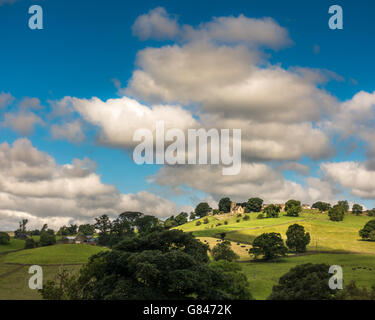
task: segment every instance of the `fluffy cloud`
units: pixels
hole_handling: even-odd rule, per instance
[[[104,101],[97,98],[88,99],[68,98],[64,98],[63,103],[64,107],[69,100],[72,108],[81,115],[84,120],[100,128],[100,143],[123,148],[129,148],[135,146],[136,142],[133,141],[133,135],[135,131],[140,128],[155,130],[155,125],[158,120],[164,120],[166,130],[170,128],[179,128],[183,130],[196,127],[198,123],[189,112],[178,106],[164,105],[156,105],[149,107],[141,104],[135,100],[125,97],[115,99],[111,99]]]
[[[22,99],[19,104],[19,108],[24,109],[42,109],[43,107],[39,99],[34,97],[25,97],[27,98]]]
[[[3,108],[9,105],[13,102],[15,98],[9,93],[0,92],[0,108]]]
[[[237,17],[214,17],[211,22],[203,23],[196,27],[189,25],[179,25],[176,18],[167,13],[163,7],[158,7],[138,17],[132,27],[133,34],[142,40],[153,39],[157,40],[172,39],[176,39],[184,42],[189,41],[214,41],[212,42],[231,44],[244,43],[252,47],[261,46],[266,46],[277,49],[291,43],[289,36],[288,31],[275,22],[272,18],[264,18],[262,19],[248,18],[241,14]]]
[[[76,159],[70,164],[58,165],[52,157],[45,153],[38,150],[26,139],[18,139],[11,146],[6,143],[0,144],[0,220],[2,229],[15,229],[20,218],[27,218],[39,227],[46,221],[51,226],[56,228],[70,221],[93,222],[93,218],[103,214],[107,214],[113,217],[126,210],[135,210],[164,217],[176,213],[177,207],[170,201],[145,191],[137,194],[122,194],[112,185],[102,183],[99,175],[95,173],[95,164],[89,159],[80,160]]]
[[[4,115],[4,119],[3,126],[12,128],[13,130],[22,135],[29,135],[33,133],[35,125],[39,124],[43,126],[44,122],[39,116],[38,117],[35,113],[21,110],[17,112],[9,112]]]
[[[321,170],[324,172],[325,176],[333,182],[338,184],[342,187],[350,190],[351,194],[365,199],[371,199],[375,197],[375,171],[367,169],[365,165],[361,163],[357,162],[349,161],[350,162],[327,163],[323,163],[321,166]]]
[[[76,120],[77,121],[67,122],[66,123],[59,125],[55,124],[51,126],[51,130],[52,136],[55,139],[59,139],[63,140],[65,139],[71,142],[77,142],[75,143],[81,142],[85,139],[85,135],[82,129],[82,124],[80,121]]]
[[[224,196],[228,196],[235,201],[246,201],[249,197],[258,196],[265,200],[265,202],[277,202],[282,203],[292,198],[298,199],[304,202],[311,203],[319,199],[322,200],[331,201],[333,197],[333,191],[330,184],[324,183],[317,179],[307,179],[307,186],[303,186],[297,183],[284,179],[281,174],[264,164],[258,163],[248,163],[242,165],[241,174],[234,176],[222,176],[220,166],[168,166],[164,167],[156,174],[149,179],[162,186],[168,186],[177,190],[182,186],[186,186],[206,193],[211,195],[217,200]]]
[[[146,14],[139,16],[132,27],[133,34],[137,36],[141,40],[146,40],[151,38],[159,40],[168,39],[174,38],[179,32],[179,27],[177,21],[168,14],[165,9],[161,7],[157,7]]]

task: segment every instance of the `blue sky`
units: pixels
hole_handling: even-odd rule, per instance
[[[154,104],[174,104],[192,112],[193,118],[198,119],[202,112],[212,116],[216,110],[204,108],[205,98],[201,101],[192,95],[191,102],[187,103],[176,93],[174,101],[160,99],[154,103],[137,88],[131,86],[134,70],[142,69],[158,81],[144,65],[136,63],[136,55],[148,48],[165,48],[169,45],[185,50],[194,40],[181,40],[179,35],[159,41],[150,37],[143,41],[131,30],[139,15],[149,15],[155,8],[162,7],[166,20],[178,23],[180,30],[185,24],[197,29],[217,17],[231,17],[235,19],[240,15],[256,21],[270,16],[278,26],[288,32],[288,41],[276,50],[270,45],[260,45],[254,49],[250,43],[249,53],[260,52],[264,62],[255,66],[261,68],[277,67],[293,74],[297,66],[328,78],[328,82],[316,83],[310,79],[309,85],[337,100],[330,115],[325,117],[325,110],[317,117],[291,122],[297,126],[308,123],[328,138],[333,153],[329,155],[324,151],[299,152],[294,158],[255,156],[250,152],[248,164],[263,165],[274,174],[282,192],[267,193],[264,198],[269,201],[280,201],[289,196],[287,188],[295,188],[290,193],[290,197],[301,195],[303,201],[314,201],[314,191],[304,193],[294,183],[308,190],[311,177],[323,181],[324,185],[314,186],[318,191],[329,187],[329,200],[334,201],[344,197],[353,202],[359,202],[368,207],[374,207],[371,182],[351,186],[352,182],[374,173],[367,162],[371,162],[371,124],[362,125],[363,118],[371,123],[371,112],[350,118],[351,112],[346,115],[344,101],[349,101],[361,91],[368,92],[370,101],[375,88],[373,80],[375,48],[374,3],[369,1],[316,1],[308,3],[299,1],[242,1],[238,0],[224,1],[97,1],[70,0],[60,1],[8,1],[0,0],[0,93],[12,95],[14,101],[0,109],[0,143],[12,143],[24,137],[39,151],[49,155],[61,166],[72,163],[73,159],[89,158],[96,163],[95,173],[103,185],[113,185],[118,193],[135,195],[145,191],[160,199],[176,203],[176,210],[193,206],[203,198],[213,203],[223,196],[229,184],[235,189],[249,186],[248,197],[263,193],[261,184],[247,181],[239,181],[222,183],[223,188],[212,191],[203,184],[182,179],[172,182],[170,174],[184,175],[179,171],[161,174],[161,166],[137,166],[130,157],[131,148],[115,146],[111,143],[97,140],[106,130],[106,123],[99,127],[88,119],[89,115],[76,110],[65,118],[54,115],[52,106],[66,97],[85,99],[96,97],[103,101],[127,96],[148,107]],[[7,114],[19,115],[21,102],[27,97],[39,98],[41,108],[30,108],[25,112],[32,113],[44,123],[35,122],[29,132],[15,128],[14,121],[5,118]],[[51,127],[76,121],[85,137],[74,142],[51,135]],[[4,218],[0,222],[13,226],[12,209],[16,218],[27,213],[38,222],[50,214],[37,214],[38,203],[33,213],[20,205],[2,206]],[[328,7],[333,4],[341,5],[344,12],[344,30],[330,30],[328,26]],[[38,4],[43,8],[44,30],[30,30],[28,26],[28,8],[33,4]],[[65,221],[89,219],[95,213],[80,213],[78,207],[75,214],[63,214]],[[310,170],[307,174],[291,169],[279,169],[287,163],[299,164]],[[352,178],[341,177],[347,162],[351,162]],[[214,46],[235,48],[244,44],[224,44],[216,39]],[[230,189],[231,198],[247,200],[242,190],[238,195]],[[342,167],[321,168],[322,163],[341,163]],[[138,208],[143,199],[139,197],[131,204],[130,209]],[[354,110],[363,110],[361,102],[352,102]],[[148,177],[155,175],[162,179],[150,184]],[[347,132],[346,124],[356,121],[351,132]],[[5,195],[21,196],[0,189]],[[121,89],[116,87],[114,79],[121,83]],[[124,126],[128,125],[129,118],[124,118]],[[285,147],[288,142],[278,141]],[[337,114],[344,115],[337,121]],[[160,65],[160,69],[171,67]],[[304,73],[301,79],[308,76]],[[272,125],[268,122],[261,125]]]

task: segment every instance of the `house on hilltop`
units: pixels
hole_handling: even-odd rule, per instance
[[[231,214],[244,214],[245,212],[244,208],[240,205],[238,205],[234,202],[231,202],[230,211]]]

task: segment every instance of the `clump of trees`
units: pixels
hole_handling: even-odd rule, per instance
[[[70,226],[63,226],[58,230],[57,235],[62,236],[69,236],[76,235],[78,231],[78,225],[74,224],[70,224]]]
[[[279,216],[280,210],[281,210],[280,206],[279,206],[272,204],[270,205],[268,205],[263,211],[266,215],[267,218],[278,218]]]
[[[320,201],[317,201],[319,202],[315,202],[312,206],[312,209],[317,209],[321,212],[323,212],[327,211],[331,208],[331,204],[329,203],[324,202]]]
[[[364,240],[375,240],[374,236],[375,230],[375,219],[367,222],[365,225],[359,232],[360,237]]]
[[[207,202],[202,202],[197,205],[195,209],[195,215],[200,218],[207,216],[209,212],[211,212],[212,209],[211,208],[208,204]]]
[[[341,204],[337,204],[328,210],[328,215],[331,221],[343,221],[346,210],[345,211],[345,206],[344,206]]]
[[[188,214],[185,212],[181,212],[180,214],[175,217],[173,216],[165,220],[164,225],[165,228],[169,229],[177,226],[182,225],[188,222]]]
[[[301,211],[302,211],[301,202],[297,200],[291,199],[286,202],[285,207],[286,215],[289,216],[294,217],[298,217]]]
[[[375,286],[374,284],[370,290],[366,289],[368,288],[363,288],[357,287],[356,282],[352,281],[347,285],[345,286],[343,290],[339,290],[341,291],[336,295],[336,299],[339,300],[375,300]]]
[[[239,256],[231,249],[231,245],[230,241],[224,241],[217,244],[211,249],[211,253],[214,260],[219,261],[217,260],[222,260],[233,261],[239,258]]]
[[[25,241],[24,249],[32,249],[37,247],[38,246],[38,242],[36,241],[32,238],[27,238]]]
[[[14,233],[14,238],[17,239],[27,239],[28,235],[27,236],[26,226],[28,222],[28,219],[24,219],[19,222],[19,227]]]
[[[112,300],[168,300],[195,299],[200,300],[251,299],[251,295],[248,289],[248,281],[237,265],[227,261],[217,261],[210,264],[208,256],[208,246],[195,239],[193,235],[177,230],[163,230],[144,233],[124,239],[111,250],[103,252],[91,257],[89,262],[81,270],[77,276],[64,276],[62,282],[48,281],[40,292],[44,299],[57,299]]]
[[[280,234],[278,233],[263,233],[263,234],[255,238],[252,244],[252,248],[249,250],[249,254],[253,254],[256,260],[259,256],[263,256],[263,260],[273,260],[281,256],[285,256],[288,250],[287,249]]]
[[[10,243],[10,235],[9,237],[8,233],[4,232],[0,232],[0,245],[6,245]]]
[[[326,264],[313,264],[310,263],[299,265],[293,268],[287,273],[280,278],[278,284],[273,287],[271,295],[268,298],[268,300],[333,300],[338,290],[331,290],[328,283],[331,276],[328,271],[330,266]]]
[[[290,250],[294,252],[301,253],[305,252],[307,246],[310,242],[310,235],[307,231],[306,233],[303,226],[296,224],[294,224],[289,226],[287,231],[286,234],[287,237],[286,244]]]
[[[263,201],[260,197],[249,198],[245,206],[245,211],[246,213],[253,212],[261,212],[263,203]]]
[[[47,246],[56,244],[56,238],[54,230],[50,229],[47,229],[48,227],[46,223],[42,228],[39,242],[40,246]]]
[[[363,207],[362,206],[358,204],[354,204],[352,207],[352,213],[358,216],[362,214],[363,210]]]
[[[227,197],[225,198],[220,199],[218,206],[218,210],[221,212],[227,213],[230,212],[231,202],[230,198]]]

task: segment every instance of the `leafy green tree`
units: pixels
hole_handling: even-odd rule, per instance
[[[120,214],[119,217],[121,220],[125,220],[129,222],[130,224],[134,224],[135,221],[139,218],[143,216],[144,214],[140,212],[128,211],[127,211]]]
[[[256,198],[251,198],[247,201],[245,209],[246,209],[246,212],[260,212],[262,209],[263,201],[261,198],[255,197]]]
[[[315,202],[312,206],[312,209],[317,209],[321,212],[324,212],[329,210],[331,206],[330,203],[323,202],[321,201],[317,201],[319,202]]]
[[[41,246],[47,246],[56,244],[56,237],[55,235],[50,233],[50,232],[45,231],[41,233],[40,240],[39,242]]]
[[[241,268],[238,263],[230,262],[226,260],[213,261],[209,266],[222,274],[224,279],[222,285],[222,290],[228,295],[228,299],[247,300],[252,300],[253,298],[249,289],[249,283],[245,274],[243,273]]]
[[[137,229],[140,234],[147,233],[155,231],[160,231],[163,229],[162,224],[159,220],[159,219],[154,216],[148,215],[144,215],[146,216],[139,217],[134,223]]]
[[[196,218],[196,216],[194,212],[191,212],[190,215],[189,219],[191,220],[195,220]]]
[[[235,273],[241,274],[239,269],[222,263],[210,265],[207,253],[208,246],[202,243],[191,235],[178,230],[165,230],[161,232],[153,232],[137,237],[127,238],[120,243],[112,250],[103,252],[91,257],[89,263],[82,268],[77,279],[71,278],[65,279],[63,286],[55,282],[48,283],[47,290],[42,289],[43,298],[49,299],[120,300],[172,300],[190,299],[205,300],[209,299],[216,300],[250,298],[247,286],[246,277],[239,278]]]
[[[182,225],[188,222],[188,214],[185,212],[181,212],[180,214],[176,216],[174,220],[175,220],[175,221],[178,226],[181,225]]]
[[[344,211],[347,212],[349,211],[349,205],[347,200],[340,200],[342,201],[338,201],[338,205],[343,207]]]
[[[0,232],[0,245],[6,245],[10,243],[10,235],[9,237],[8,233],[4,232]]]
[[[352,281],[347,285],[345,286],[343,290],[339,290],[341,291],[336,295],[336,299],[339,300],[375,300],[375,285],[372,286],[371,291],[366,288],[359,288],[354,281]]]
[[[267,218],[277,218],[279,217],[280,207],[276,205],[272,204],[270,205],[268,205],[263,211],[266,215]]]
[[[25,242],[24,250],[25,249],[32,249],[37,247],[37,242],[32,238],[27,238]]]
[[[365,224],[364,228],[359,231],[359,235],[360,235],[362,239],[367,240],[369,240],[370,236],[370,233],[375,230],[375,219],[369,221]]]
[[[330,265],[324,264],[313,264],[310,263],[299,265],[293,268],[287,273],[280,278],[278,284],[273,287],[271,295],[268,298],[268,300],[333,300],[338,290],[331,290],[328,285],[329,279],[332,275],[328,273]]]
[[[201,202],[203,203],[199,203],[195,209],[195,215],[201,218],[207,215],[211,210],[207,202]]]
[[[369,239],[371,241],[375,241],[375,230],[372,230],[369,234],[368,240]]]
[[[286,214],[287,216],[298,217],[300,212],[302,211],[302,209],[300,201],[291,199],[286,202],[285,207]]]
[[[172,216],[170,217],[164,221],[164,228],[169,229],[174,227],[178,225],[177,224],[174,218],[174,216]]]
[[[94,235],[95,231],[95,227],[93,225],[89,224],[81,224],[78,229],[78,233],[82,234],[86,236],[90,235]]]
[[[103,215],[95,219],[96,223],[94,225],[95,229],[99,230],[98,243],[101,245],[108,245],[110,241],[110,232],[112,227],[112,223],[107,215]]]
[[[213,258],[215,261],[222,260],[233,261],[239,258],[239,257],[231,248],[231,243],[228,241],[224,241],[222,242],[217,244],[211,249],[211,253]]]
[[[374,208],[370,210],[368,210],[367,215],[371,217],[375,217],[375,208]]]
[[[230,212],[231,202],[230,198],[227,197],[225,198],[220,199],[218,206],[219,211],[226,213]]]
[[[303,226],[296,224],[294,224],[289,226],[287,232],[286,231],[287,239],[286,244],[290,250],[296,252],[301,253],[306,251],[306,247],[310,242],[310,235],[309,233],[305,233],[305,230]]]
[[[27,235],[26,226],[28,222],[28,219],[22,219],[19,223],[19,227],[14,233],[14,238],[19,239],[27,239]]]
[[[331,221],[341,221],[344,219],[345,211],[344,206],[342,205],[336,204],[338,205],[335,205],[331,208],[329,209],[328,214],[329,217]]]
[[[283,256],[287,253],[287,249],[284,244],[281,235],[278,233],[264,233],[259,236],[255,238],[252,244],[252,247],[249,251],[249,253],[254,255],[256,260],[261,254],[265,260],[272,260],[278,258],[279,256]]]
[[[78,233],[78,225],[74,224],[75,225],[71,224],[69,225],[71,226],[67,227],[68,233],[68,235],[74,235]]]
[[[363,207],[362,206],[358,204],[354,204],[352,207],[352,213],[358,216],[359,215],[361,215],[363,211]]]

